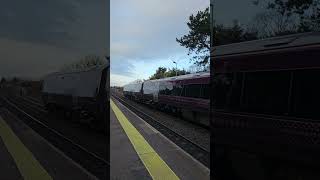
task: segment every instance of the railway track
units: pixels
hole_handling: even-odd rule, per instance
[[[35,98],[30,96],[25,96],[25,98],[30,100],[39,104],[41,104],[41,100]]]
[[[171,116],[177,117],[184,121],[189,123],[195,126],[197,126],[210,131],[210,126],[197,122],[190,120],[187,119],[182,117],[179,115],[175,113],[161,110],[160,111],[165,113]],[[118,95],[118,93],[117,92],[113,92],[113,95],[118,97],[119,98],[124,99],[126,98],[122,95]],[[141,104],[142,106],[146,106],[147,108],[147,104],[142,103],[138,103]],[[153,107],[151,108],[155,109],[157,108],[153,106],[149,106],[148,108]],[[139,102],[134,102],[137,103]]]
[[[209,151],[200,145],[192,141],[180,134],[176,132],[169,127],[152,117],[135,107],[128,103],[124,99],[119,97],[119,96],[112,94],[112,97],[120,102],[128,108],[135,113],[141,118],[160,132],[185,151],[189,154],[207,167],[210,168],[210,151]]]
[[[21,96],[21,98],[30,103],[31,103],[36,106],[40,109],[44,109],[44,105],[39,101],[33,98],[29,97]]]
[[[7,109],[17,116],[18,118],[22,120],[30,127],[43,137],[53,145],[62,151],[62,152],[99,179],[107,179],[109,176],[107,169],[111,166],[106,157],[102,157],[91,150],[78,143],[71,138],[56,129],[49,126],[46,122],[45,115],[46,111],[43,109],[40,111],[41,104],[38,103],[31,100],[26,100],[26,98],[20,98],[19,101],[15,98],[0,97],[0,101],[5,104]]]

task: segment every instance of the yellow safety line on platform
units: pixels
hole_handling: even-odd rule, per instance
[[[35,158],[31,152],[27,149],[21,141],[15,134],[8,125],[2,118],[0,115],[0,134],[1,138],[3,141],[9,152],[13,158],[22,176],[25,180],[34,180],[38,179],[45,180],[51,180],[53,179],[41,165]]]
[[[176,180],[180,179],[177,176],[170,168],[155,151],[138,131],[129,121],[126,117],[116,105],[113,101],[112,99],[110,102],[112,110],[113,110],[117,118],[128,137],[137,153],[152,178],[158,180]]]

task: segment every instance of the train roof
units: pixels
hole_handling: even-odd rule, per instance
[[[48,74],[43,78],[45,78],[49,76],[61,75],[74,74],[85,72],[92,71],[101,70],[110,66],[109,63],[105,63],[107,64],[104,64],[100,66],[95,66],[84,70],[68,71],[63,71],[55,72]]]
[[[171,81],[175,81],[191,79],[202,78],[206,77],[210,77],[210,72],[199,72],[201,73],[197,73],[182,75],[173,77],[169,77],[160,79],[150,80],[136,82],[132,82],[127,84],[122,87],[125,87],[131,85],[136,85],[140,84],[139,85],[145,82],[154,82]]]
[[[300,33],[289,35],[281,36],[270,38],[249,41],[230,44],[226,45],[222,45],[214,47],[211,53],[212,53],[212,57],[217,57],[229,55],[234,55],[238,54],[256,52],[269,50],[289,48],[292,47],[298,47],[307,45],[311,45],[320,44],[320,32],[311,32],[307,33]]]
[[[161,81],[172,81],[179,80],[190,79],[201,78],[206,77],[210,77],[210,72],[199,72],[201,73],[196,73],[183,75],[171,77],[164,78],[160,79],[152,80],[146,80],[149,81],[154,81],[152,82]]]

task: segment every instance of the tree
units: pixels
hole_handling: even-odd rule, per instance
[[[191,73],[183,69],[181,70],[173,68],[174,69],[168,69],[164,67],[159,67],[156,71],[156,73],[152,75],[149,79],[151,80],[164,78],[169,77],[173,77],[177,75],[182,75],[189,74]]]
[[[207,8],[203,11],[198,11],[196,15],[192,14],[189,18],[189,22],[186,23],[189,29],[189,34],[185,35],[180,38],[176,38],[176,41],[182,46],[186,47],[189,50],[188,55],[193,55],[190,60],[194,61],[197,66],[202,66],[207,69],[209,64],[210,40],[210,24],[213,26],[214,37],[213,40],[215,46],[220,45],[238,42],[257,39],[257,32],[253,30],[251,31],[246,30],[238,24],[238,23],[235,19],[233,26],[229,27],[225,27],[224,25],[220,24],[215,24],[215,22],[210,23],[210,16],[209,8]]]
[[[94,67],[99,66],[106,64],[109,59],[109,57],[105,57],[107,58],[105,59],[99,56],[95,55],[88,55],[86,56],[85,56],[79,60],[71,64],[66,65],[60,70],[65,71],[79,71],[89,69]]]
[[[254,2],[254,5],[260,5],[266,10],[256,15],[254,19],[253,26],[255,26],[258,32],[260,37],[269,37],[273,36],[290,34],[299,32],[318,31],[320,26],[320,0],[275,0],[266,2],[262,0],[258,0]]]
[[[152,75],[149,79],[151,80],[156,79],[160,79],[165,77],[165,73],[167,70],[167,68],[163,67],[159,67],[156,71],[156,73]]]
[[[190,72],[187,72],[187,71],[183,69],[181,70],[174,68],[173,69],[169,69],[166,73],[165,71],[165,77],[172,77],[181,75],[190,74]]]
[[[208,72],[210,68],[209,66],[204,66],[206,67],[200,66],[196,66],[198,65],[194,64],[190,66],[189,65],[188,72],[191,73],[206,72]]]
[[[194,63],[201,66],[204,66],[208,64],[208,57],[210,50],[210,19],[209,8],[207,8],[203,11],[198,11],[196,15],[192,14],[189,18],[189,22],[187,22],[187,25],[189,29],[189,34],[185,35],[180,38],[176,38],[176,41],[182,46],[186,47],[189,51],[188,55],[192,54],[196,54],[190,59],[196,62]]]
[[[233,26],[229,27],[225,27],[225,26],[221,24],[215,25],[213,27],[214,40],[214,44],[215,46],[239,42],[252,40],[257,39],[257,32],[253,29],[254,30],[245,29],[239,25],[238,21],[236,20],[234,20]]]

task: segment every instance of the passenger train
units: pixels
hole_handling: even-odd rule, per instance
[[[320,115],[319,111],[320,93],[320,33],[316,32],[289,35],[218,46],[212,51],[211,68],[212,75],[211,80],[212,84],[211,91],[211,133],[214,138],[210,147],[214,147],[212,159],[214,163],[212,167],[216,169],[216,176],[231,179],[237,179],[241,176],[245,179],[273,179],[277,171],[285,172],[289,169],[299,169],[319,167],[320,131]],[[307,176],[311,177],[310,172],[306,171]],[[264,178],[268,172],[270,178]]]
[[[152,105],[160,109],[161,109],[177,113],[187,120],[189,120],[201,124],[205,126],[209,126],[209,96],[210,76],[210,72],[201,72],[203,73],[188,74],[179,76],[160,79],[153,80],[149,80],[142,82],[137,82],[128,84],[124,86],[123,91],[124,96],[130,99]]]

